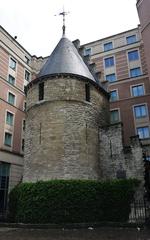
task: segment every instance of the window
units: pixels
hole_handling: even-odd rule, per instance
[[[5,145],[10,146],[12,145],[12,134],[7,132],[5,132],[5,138],[4,143]]]
[[[133,86],[132,89],[132,96],[136,96],[135,97],[139,96],[143,96],[144,94],[144,86],[142,85],[136,85],[138,86]]]
[[[28,57],[25,56],[25,61],[28,65],[29,64],[29,60],[30,61]]]
[[[8,95],[8,103],[12,104],[13,106],[15,103],[15,95],[9,92]]]
[[[13,69],[14,70],[16,70],[16,61],[12,58],[10,58],[9,65],[9,67]]]
[[[10,165],[11,165],[10,163],[6,163],[1,161],[0,166],[0,206],[1,216],[5,216],[2,214],[6,213],[8,204],[8,189],[10,186],[9,182],[10,178]]]
[[[142,74],[141,71],[140,67],[136,68],[130,69],[130,77],[136,77],[141,75]]]
[[[6,122],[7,124],[12,126],[13,124],[14,118],[14,114],[10,112],[7,111],[6,118]]]
[[[27,86],[24,85],[24,92],[27,97]]]
[[[88,49],[84,49],[84,56],[91,55],[91,48],[86,48]]]
[[[127,44],[131,44],[136,42],[137,40],[136,39],[136,35],[134,35],[126,37]]]
[[[105,59],[104,58],[105,64],[106,69],[107,67],[111,67],[114,66],[114,57],[110,57]]]
[[[150,136],[149,127],[147,126],[143,127],[138,127],[137,130],[137,134],[138,134],[140,139],[142,139],[149,138]]]
[[[106,76],[106,80],[110,82],[112,82],[116,81],[116,77],[115,73],[107,75]]]
[[[40,83],[39,84],[39,100],[43,100],[44,98],[44,82]]]
[[[8,82],[13,85],[15,84],[15,78],[11,75],[9,75],[8,78]]]
[[[24,152],[24,139],[22,139],[22,152]]]
[[[27,104],[25,100],[24,102],[23,111],[26,111]]]
[[[145,156],[145,160],[148,161],[150,161],[150,156]]]
[[[148,116],[147,115],[147,110],[146,105],[138,105],[140,106],[135,106],[134,109],[134,113],[136,118],[140,118]]]
[[[110,43],[105,43],[104,46],[104,51],[108,51],[112,49],[113,49],[113,47],[112,42],[108,42]]]
[[[25,80],[30,81],[30,74],[26,69],[25,72]]]
[[[128,57],[129,61],[134,61],[139,59],[139,55],[138,50],[133,50],[135,51],[128,52]]]
[[[90,102],[90,85],[89,84],[85,84],[85,93],[86,101]]]
[[[114,90],[110,92],[110,101],[116,101],[118,98],[117,90]]]
[[[24,132],[25,130],[26,124],[25,120],[23,120],[22,124],[22,128]]]
[[[110,117],[111,123],[118,122],[119,120],[119,111],[117,110],[112,110],[110,113]]]

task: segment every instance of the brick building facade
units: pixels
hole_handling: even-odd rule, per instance
[[[110,107],[111,121],[112,123],[120,121],[123,123],[124,139],[124,144],[128,145],[130,141],[130,137],[138,134],[144,146],[150,145],[150,122],[149,118],[150,106],[150,100],[149,96],[150,92],[150,87],[149,83],[148,70],[144,52],[144,47],[140,32],[140,26],[138,28],[125,32],[97,41],[84,45],[83,53],[86,55],[87,53],[91,55],[91,61],[95,63],[95,68],[101,72],[100,80],[102,84],[107,84],[107,88],[110,93]],[[148,157],[150,154],[148,147],[146,151]]]
[[[0,124],[0,188],[0,215],[6,206],[8,187],[10,191],[17,183],[21,181],[22,177],[24,146],[25,115],[25,103],[26,103],[24,91],[24,86],[27,85],[31,78],[31,69],[30,65],[31,59],[31,55],[4,29],[0,25]]]

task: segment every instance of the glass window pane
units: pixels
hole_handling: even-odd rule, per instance
[[[111,42],[104,44],[104,51],[108,51],[112,49],[113,49],[113,47],[112,42]]]
[[[146,105],[139,105],[141,106],[136,106],[134,107],[135,117],[137,118],[146,117],[147,116],[147,112]]]
[[[139,66],[138,68],[130,69],[130,77],[136,77],[141,75],[141,70]]]
[[[8,78],[8,82],[13,85],[15,84],[15,78],[13,76],[9,75]]]
[[[13,105],[15,104],[15,95],[13,95],[13,94],[9,92],[8,97],[8,102]]]
[[[133,36],[130,36],[126,38],[127,42],[127,44],[131,44],[136,42],[137,40],[136,39],[136,35],[131,35]]]
[[[107,75],[106,76],[106,80],[110,82],[112,82],[116,81],[116,77],[115,73]]]
[[[116,101],[118,98],[117,91],[115,90],[113,91],[111,91],[110,94],[110,101]]]
[[[144,95],[144,86],[142,85],[139,85],[132,87],[132,95],[135,96],[140,96]]]
[[[10,58],[9,65],[9,67],[13,69],[14,70],[16,70],[16,61],[12,58]]]
[[[139,59],[139,57],[138,50],[133,50],[135,51],[128,52],[128,57],[129,61],[134,61]]]
[[[150,136],[149,127],[141,127],[137,128],[137,134],[138,134],[140,139],[149,138]]]
[[[30,81],[30,74],[26,69],[25,72],[25,80]]]
[[[84,49],[84,56],[91,55],[91,48],[86,48],[88,49]]]
[[[9,125],[13,125],[13,114],[9,112],[7,112],[6,119],[6,123]]]
[[[5,140],[4,144],[8,146],[11,146],[12,142],[12,134],[8,133],[5,133]]]
[[[105,63],[105,67],[107,68],[108,67],[114,66],[114,57],[112,57],[104,59]]]
[[[110,112],[110,116],[112,124],[114,122],[118,122],[119,120],[119,111],[118,110],[114,110]]]
[[[144,89],[143,85],[139,85],[138,88],[138,96],[140,96],[144,95]]]
[[[138,96],[138,88],[136,87],[132,87],[132,95],[134,96]]]

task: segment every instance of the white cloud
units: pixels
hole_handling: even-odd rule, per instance
[[[44,56],[49,55],[57,43],[61,36],[62,20],[60,16],[56,17],[54,15],[62,11],[63,5],[65,5],[65,9],[71,13],[66,18],[67,32],[67,36],[72,40],[78,38],[81,40],[81,44],[92,41],[136,27],[139,23],[136,7],[136,0],[90,0],[86,1],[76,0],[15,0],[6,0],[1,2],[0,15],[0,21],[2,26],[13,36],[17,35],[19,43],[23,45],[31,54],[42,55]]]

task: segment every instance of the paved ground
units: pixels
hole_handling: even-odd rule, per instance
[[[102,228],[90,229],[41,229],[43,230],[37,229],[26,229],[4,228],[0,228],[0,240],[150,240],[150,229],[145,229],[141,230],[134,228],[108,228],[100,227]]]

